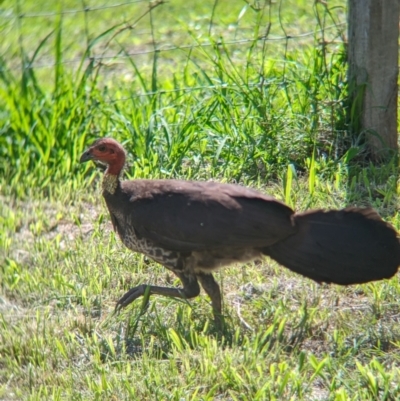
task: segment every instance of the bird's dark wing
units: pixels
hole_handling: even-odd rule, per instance
[[[295,215],[294,220],[299,229],[298,233],[265,249],[265,253],[283,265],[292,270],[319,282],[335,283],[344,285],[367,282],[380,279],[392,277],[397,271],[400,264],[400,243],[395,230],[381,219],[379,215],[372,209],[363,209],[350,208],[339,211],[312,211]]]
[[[189,251],[222,247],[227,246],[248,247],[264,247],[279,241],[296,232],[291,220],[293,212],[289,207],[273,198],[240,186],[207,182],[190,182],[174,180],[135,180],[121,182],[121,192],[130,202],[124,202],[124,215],[128,219],[127,224],[132,225],[139,236],[148,238],[160,246],[172,250]]]

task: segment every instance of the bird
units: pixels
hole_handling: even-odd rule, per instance
[[[145,294],[190,299],[199,296],[201,286],[209,296],[215,320],[219,320],[222,315],[221,290],[213,275],[215,270],[234,263],[244,263],[267,256],[289,269],[318,283],[330,283],[342,285],[350,285],[391,278],[395,275],[400,264],[400,241],[396,230],[371,208],[348,207],[340,210],[313,210],[297,213],[281,201],[254,189],[239,185],[205,181],[196,181],[169,179],[150,179],[120,180],[126,159],[126,151],[120,143],[111,138],[99,138],[80,157],[81,163],[91,160],[106,166],[102,181],[102,193],[114,228],[124,245],[131,250],[145,255],[162,265],[176,275],[182,283],[182,287],[166,287],[142,284],[130,289],[117,301],[115,308],[117,312]]]

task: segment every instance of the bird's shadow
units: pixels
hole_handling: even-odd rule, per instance
[[[180,351],[206,346],[208,341],[215,341],[220,348],[232,345],[237,339],[237,327],[229,315],[225,315],[219,320],[214,319],[209,310],[200,311],[179,300],[165,300],[171,303],[167,309],[174,308],[174,313],[167,313],[163,310],[165,305],[160,306],[160,299],[154,300],[149,299],[148,303],[144,300],[141,305],[135,305],[109,316],[107,325],[114,328],[112,344],[107,340],[101,342],[101,354],[104,361],[124,355],[128,358],[140,358],[145,354],[157,359],[168,359],[175,348]]]
[[[108,341],[103,341],[101,345],[101,353],[103,361],[115,358],[141,359],[143,355],[160,360],[169,359],[175,351],[181,352],[197,350],[216,346],[221,349],[236,347],[247,347],[250,339],[255,342],[254,347],[265,353],[278,347],[280,351],[289,353],[300,347],[309,332],[311,321],[309,314],[305,312],[301,321],[290,330],[284,333],[280,329],[278,324],[272,323],[273,315],[265,321],[264,329],[252,330],[238,322],[237,317],[231,315],[228,309],[220,320],[215,320],[209,310],[190,306],[178,301],[178,305],[168,304],[168,308],[174,307],[174,313],[160,312],[165,305],[160,306],[158,301],[151,301],[141,306],[134,306],[123,311],[110,322],[116,330],[113,337],[113,345]]]

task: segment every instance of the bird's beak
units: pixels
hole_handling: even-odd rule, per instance
[[[93,160],[93,156],[90,150],[91,149],[87,150],[81,155],[80,159],[80,163],[86,162],[90,160]]]

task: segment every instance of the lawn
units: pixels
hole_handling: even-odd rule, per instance
[[[140,299],[118,314],[113,314],[116,300],[129,288],[144,283],[178,287],[179,281],[160,265],[125,248],[113,231],[100,189],[102,171],[89,164],[79,165],[80,154],[96,138],[110,135],[123,143],[129,154],[125,178],[177,178],[241,183],[268,193],[299,210],[340,208],[350,205],[375,207],[384,219],[400,230],[398,162],[394,160],[378,167],[368,162],[362,138],[350,134],[346,74],[346,1],[335,0],[313,4],[304,0],[254,1],[102,1],[35,2],[31,0],[3,0],[0,5],[0,160],[0,400],[394,400],[400,398],[400,285],[398,279],[347,287],[320,285],[291,272],[271,260],[229,267],[215,274],[224,295],[225,327],[221,331],[214,325],[209,300],[204,293],[190,302],[153,296],[147,308]]]

